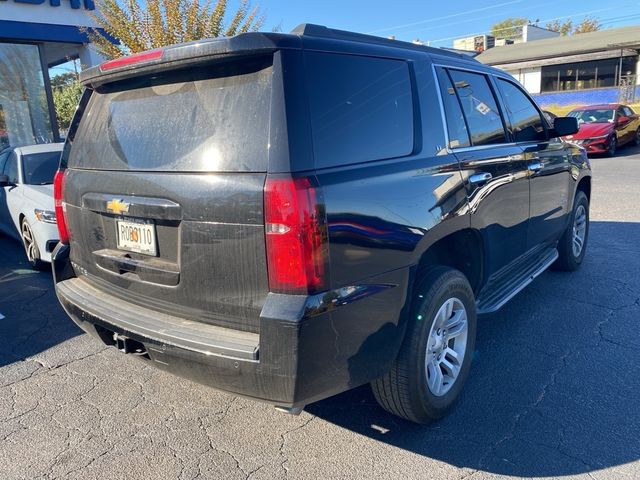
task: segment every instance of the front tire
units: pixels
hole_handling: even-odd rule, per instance
[[[609,147],[606,153],[607,157],[614,157],[617,151],[617,138],[613,135],[610,141],[609,146]]]
[[[396,361],[389,372],[372,383],[373,394],[380,405],[392,414],[420,424],[430,423],[445,416],[454,405],[468,376],[475,344],[476,328],[476,315],[474,294],[465,276],[459,271],[446,267],[435,267],[422,276],[415,288],[405,337]]]
[[[33,232],[25,217],[21,222],[21,236],[26,255],[29,262],[33,269],[38,270],[44,269],[45,265],[40,256],[40,252]]]
[[[576,194],[569,224],[559,242],[558,247],[559,256],[554,265],[556,269],[567,271],[574,271],[579,268],[585,256],[589,230],[589,200],[584,192],[578,191]]]

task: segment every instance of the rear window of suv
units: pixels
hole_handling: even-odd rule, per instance
[[[91,96],[77,130],[69,159],[69,166],[87,169],[156,171],[266,171],[267,165],[272,75],[271,58],[262,58],[215,65],[202,68],[138,78],[100,87]]]
[[[336,166],[409,155],[413,150],[413,104],[410,78],[408,65],[405,61],[348,55],[311,52],[306,54],[306,71],[315,165],[319,168]]]

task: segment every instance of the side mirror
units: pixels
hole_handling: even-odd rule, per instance
[[[9,182],[9,179],[7,175],[0,175],[0,188],[2,187],[13,186],[13,183]]]
[[[571,135],[578,132],[579,128],[578,121],[575,117],[556,117],[553,123],[553,128],[549,132],[549,137],[551,138],[562,137],[567,135]]]
[[[631,120],[632,119],[626,116],[620,116],[617,121],[617,124],[620,125],[624,125],[628,124]]]

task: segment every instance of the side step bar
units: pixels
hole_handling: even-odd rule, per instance
[[[553,247],[541,251],[514,265],[508,267],[491,278],[487,284],[480,293],[476,302],[476,306],[478,315],[490,314],[497,311],[518,293],[528,285],[538,276],[554,263],[558,256],[557,248]]]

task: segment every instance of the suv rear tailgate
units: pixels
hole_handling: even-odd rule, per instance
[[[76,271],[96,288],[125,301],[181,318],[258,333],[260,312],[268,292],[264,236],[263,193],[267,165],[272,69],[269,55],[174,72],[165,72],[101,86],[91,94],[71,146],[67,162],[64,197],[71,250],[70,257]],[[150,247],[146,250],[138,248],[139,238],[147,235]]]

